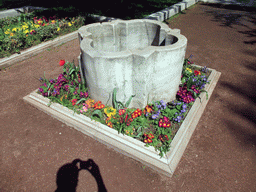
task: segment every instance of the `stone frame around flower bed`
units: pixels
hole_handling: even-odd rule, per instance
[[[38,89],[23,98],[25,102],[26,102],[54,117],[66,124],[87,135],[116,150],[121,153],[139,161],[157,171],[169,177],[172,176],[188,144],[190,139],[207,104],[217,83],[221,73],[213,69],[209,69],[211,73],[208,79],[211,82],[205,86],[205,89],[208,93],[208,101],[206,98],[206,93],[201,93],[200,95],[201,101],[197,98],[181,125],[170,145],[170,151],[161,158],[155,148],[151,146],[146,148],[144,143],[129,136],[120,134],[114,129],[95,121],[84,115],[75,113],[71,110],[57,103],[53,103],[48,107],[50,100],[37,93]],[[200,67],[202,66],[192,65],[195,66]]]

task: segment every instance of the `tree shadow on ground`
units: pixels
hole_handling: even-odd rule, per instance
[[[85,170],[89,171],[96,181],[98,186],[98,191],[101,192],[106,192],[107,190],[105,186],[102,178],[100,172],[98,165],[91,159],[87,161],[83,161],[79,159],[75,159],[72,163],[68,163],[64,165],[58,170],[57,175],[56,181],[57,185],[57,188],[55,192],[76,192],[76,188],[78,183],[79,171],[84,170]]]
[[[239,125],[232,121],[228,120],[225,119],[224,121],[228,127],[229,131],[234,135],[237,141],[242,141],[244,146],[246,146],[247,149],[251,147],[255,147],[256,145],[256,134],[255,130],[248,129],[248,127],[246,127]]]
[[[253,38],[254,39],[248,41],[244,41],[245,44],[252,44],[256,43],[255,36],[256,38],[256,9],[255,7],[253,11],[248,8],[248,10],[243,7],[239,6],[228,6],[228,11],[226,6],[224,5],[223,4],[224,7],[216,5],[217,4],[205,4],[208,6],[220,8],[212,11],[205,11],[207,15],[212,15],[213,17],[212,21],[221,23],[220,24],[220,26],[228,27],[233,28],[236,26],[241,26],[248,29],[248,30],[239,31],[237,32],[241,33],[248,36],[247,37]],[[250,12],[247,11],[249,10]]]
[[[256,7],[242,6],[233,4],[229,4],[215,3],[205,3],[201,2],[201,5],[204,5],[217,8],[221,8],[229,10],[247,11],[248,12],[256,12]]]
[[[220,86],[223,87],[223,90],[231,91],[238,95],[241,100],[231,100],[225,97],[224,102],[228,104],[224,106],[231,112],[228,113],[237,115],[240,119],[244,119],[241,121],[235,118],[233,120],[223,118],[223,120],[226,124],[228,129],[234,134],[235,138],[242,140],[244,145],[256,146],[256,106],[255,108],[256,99],[255,94],[256,96],[256,80],[253,74],[256,69],[256,63],[244,64],[245,68],[251,70],[255,70],[250,75],[246,75],[243,81],[241,78],[242,83],[236,84],[232,82],[226,82],[224,81],[220,82]],[[239,74],[233,74],[235,75],[239,78]]]

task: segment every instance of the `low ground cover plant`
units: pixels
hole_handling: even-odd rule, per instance
[[[21,50],[25,49],[54,38],[74,31],[78,29],[86,23],[86,17],[81,16],[73,17],[64,17],[64,18],[53,15],[41,16],[39,17],[34,14],[22,14],[17,17],[0,19],[0,58],[7,57],[15,53],[20,53]]]
[[[138,140],[144,142],[146,146],[153,146],[158,151],[161,158],[170,148],[170,144],[196,98],[200,97],[200,93],[204,92],[205,85],[209,83],[208,78],[211,72],[206,67],[200,68],[193,66],[189,58],[184,60],[184,62],[180,85],[176,100],[166,102],[162,100],[149,103],[144,109],[128,108],[133,96],[124,104],[116,100],[117,89],[113,89],[113,106],[106,106],[99,101],[96,101],[90,98],[86,84],[82,79],[79,68],[72,63],[61,60],[59,65],[63,67],[63,72],[55,79],[40,78],[39,81],[42,83],[38,90],[38,93],[50,99],[49,105],[53,102],[59,103],[68,108],[74,110],[74,113],[83,114],[107,126],[116,130],[120,133],[125,134]]]

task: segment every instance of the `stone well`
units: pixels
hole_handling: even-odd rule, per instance
[[[184,59],[187,45],[187,40],[185,36],[181,35],[179,29],[170,29],[167,25],[162,22],[144,19],[136,19],[127,21],[119,20],[102,23],[96,23],[84,26],[80,28],[78,33],[81,52],[78,58],[81,72],[86,82],[90,97],[96,101],[100,100],[103,104],[112,106],[112,95],[114,88],[118,88],[117,96],[117,100],[125,104],[130,97],[135,94],[128,108],[144,108],[148,103],[159,100],[170,101],[174,100],[179,87]]]

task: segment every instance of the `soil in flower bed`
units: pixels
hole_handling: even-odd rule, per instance
[[[40,78],[39,81],[43,83],[40,87],[37,93],[49,98],[51,102],[56,102],[70,109],[74,110],[74,113],[83,114],[94,120],[98,121],[103,124],[115,129],[120,133],[127,135],[143,142],[148,146],[152,146],[159,151],[159,155],[162,156],[169,151],[171,142],[186,116],[196,98],[199,97],[201,92],[205,92],[204,87],[208,82],[208,78],[211,72],[206,67],[200,68],[193,65],[189,59],[185,59],[181,78],[181,82],[176,100],[168,102],[160,101],[155,101],[148,104],[144,109],[128,108],[133,96],[124,104],[116,100],[116,87],[113,91],[112,102],[114,107],[106,106],[99,101],[95,101],[89,97],[88,90],[85,83],[81,77],[79,67],[64,60],[60,61],[59,65],[63,67],[63,73],[59,75],[57,79],[52,79],[48,80],[44,78]]]

